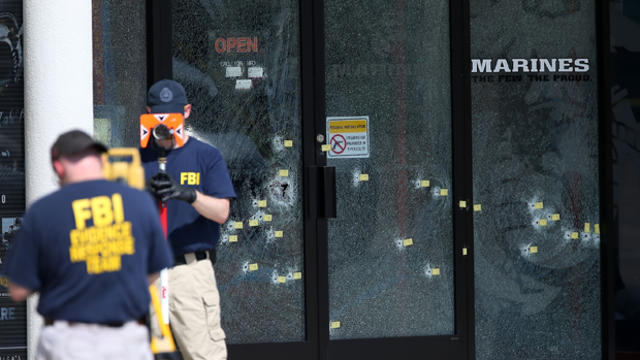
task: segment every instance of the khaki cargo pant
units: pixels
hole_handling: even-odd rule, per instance
[[[225,339],[225,333],[221,327],[220,312],[220,299],[215,278],[214,270],[210,260],[194,261],[184,265],[179,265],[169,269],[169,301],[170,323],[173,334],[184,360],[197,360],[201,359],[214,360],[227,360],[227,354]],[[157,334],[157,321],[153,315],[151,321],[153,334]],[[159,279],[156,283],[156,288],[161,289]]]

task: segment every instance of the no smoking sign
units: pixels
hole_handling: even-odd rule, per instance
[[[359,116],[355,117],[327,117],[327,139],[329,139],[330,150],[327,154],[327,158],[368,158],[369,156],[368,116]]]

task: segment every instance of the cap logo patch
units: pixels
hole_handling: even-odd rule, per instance
[[[160,91],[159,97],[160,96],[161,101],[166,103],[170,102],[173,98],[173,94],[171,90],[169,88],[165,87]]]

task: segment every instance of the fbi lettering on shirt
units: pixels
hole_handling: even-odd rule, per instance
[[[200,173],[198,172],[181,172],[180,175],[180,184],[183,185],[187,184],[188,185],[199,185],[200,183]]]
[[[75,222],[75,229],[70,231],[70,243],[69,252],[71,262],[86,262],[87,274],[97,274],[121,270],[121,255],[131,255],[135,253],[135,240],[132,234],[131,223],[124,220],[124,211],[121,193],[115,193],[110,197],[106,196],[78,199],[72,202],[72,206]],[[92,224],[88,223],[92,219]]]

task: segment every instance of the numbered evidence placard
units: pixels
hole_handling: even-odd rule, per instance
[[[370,154],[369,123],[369,116],[349,116],[345,117],[327,117],[326,122],[326,140],[331,148],[327,153],[327,157],[332,159],[349,158],[368,158]]]

